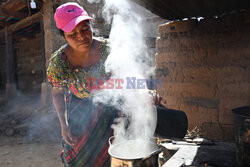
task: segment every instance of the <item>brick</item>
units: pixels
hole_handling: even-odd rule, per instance
[[[163,48],[163,40],[161,38],[157,38],[156,41],[156,45],[157,53],[160,53],[162,48]]]
[[[203,135],[206,139],[207,138],[217,141],[222,141],[224,138],[223,132],[223,128],[217,123],[203,123],[202,127],[201,125],[201,129],[202,137]]]
[[[172,32],[182,32],[189,31],[193,29],[197,26],[197,22],[198,23],[196,19],[192,19],[194,20],[178,21],[169,22],[159,26],[159,32],[161,36],[164,34]]]
[[[156,67],[156,75],[159,76],[163,75],[167,77],[166,80],[169,81],[183,82],[184,81],[184,77],[181,66],[177,66],[176,63],[158,63]]]
[[[232,83],[245,82],[249,82],[250,84],[250,77],[246,77],[248,74],[249,76],[249,71],[241,67],[233,66],[225,66],[227,67],[216,68],[214,72],[215,75],[218,83],[225,84]]]
[[[226,141],[234,142],[234,126],[232,125],[222,124],[223,134],[223,140]]]
[[[184,98],[181,102],[180,109],[184,111],[188,114],[190,114],[190,113],[198,111],[199,107],[197,106],[189,106],[185,105],[185,103]]]
[[[207,64],[210,66],[220,67],[227,66],[240,66],[244,65],[244,61],[245,61],[249,62],[250,61],[246,58],[249,57],[249,53],[250,49],[246,48],[246,47],[244,48],[241,46],[235,48],[235,46],[226,46],[226,44],[223,44],[219,47],[221,48],[216,48],[213,50],[217,51],[213,54],[210,54],[207,58]],[[230,45],[236,45],[237,42],[233,43]],[[241,41],[240,43],[242,43]],[[212,48],[211,46],[210,48]],[[215,60],[216,58],[216,62]],[[236,55],[238,56],[235,56]]]
[[[248,82],[240,82],[242,83],[238,83],[222,84],[218,84],[218,90],[217,95],[218,97],[229,98],[229,97],[234,98],[244,98],[249,99],[250,97],[250,83]]]
[[[162,67],[164,68],[158,68],[155,70],[156,76],[156,77],[163,76],[167,76],[169,73],[169,69],[166,67]]]
[[[214,97],[215,92],[214,88],[209,86],[209,85],[204,84],[186,83],[182,83],[168,82],[170,83],[166,83],[163,88],[164,91],[175,92],[179,94],[183,97]]]
[[[220,110],[222,110],[223,109],[231,112],[232,109],[237,107],[247,105],[249,100],[249,99],[246,98],[246,99],[241,98],[243,99],[235,98],[236,99],[228,98],[220,98]]]
[[[225,84],[229,83],[246,82],[250,82],[250,77],[246,77],[249,73],[250,72],[249,69],[245,69],[240,67],[236,67],[230,66],[228,67],[223,67],[219,68],[219,67],[214,68],[198,67],[184,67],[183,69],[183,73],[185,78],[184,82],[195,82],[212,83],[217,84],[215,83]]]
[[[216,79],[216,75],[213,69],[204,67],[184,67],[183,69],[183,73],[185,80],[184,78],[184,82],[192,82],[207,83],[211,83],[212,85]]]
[[[202,125],[205,122],[210,122],[217,123],[218,121],[218,116],[217,112],[208,112],[208,109],[203,107],[197,107],[199,108],[195,111],[192,111],[189,113],[190,117],[189,115],[189,120],[190,124],[194,124],[198,126]]]
[[[219,109],[220,113],[219,118],[219,122],[223,124],[231,124],[232,126],[233,122],[233,116],[232,109],[237,107],[247,105],[249,104],[248,99],[239,99],[225,98],[221,98],[220,103],[221,101]]]
[[[214,109],[208,109],[203,107],[193,106],[181,105],[180,108],[180,110],[184,111],[187,115],[189,124],[189,128],[193,127],[194,128],[196,126],[200,127],[202,126],[204,122],[214,123],[218,123],[218,111]]]
[[[177,21],[164,24],[159,27],[160,36],[161,42],[160,51],[156,60],[156,64],[157,68],[168,68],[168,75],[160,77],[164,80],[164,87],[159,91],[167,98],[171,98],[169,106],[175,107],[185,111],[190,119],[190,126],[198,125],[202,127],[206,136],[210,136],[215,139],[221,139],[232,140],[232,114],[231,109],[237,106],[248,104],[250,103],[250,79],[249,75],[250,71],[250,56],[249,38],[250,32],[249,25],[247,21],[249,17],[249,11],[247,16],[243,14],[235,15],[230,15],[217,19],[205,19],[198,23],[190,21]],[[234,23],[230,20],[236,20]],[[175,99],[179,99],[177,102]]]
[[[189,97],[185,98],[186,105],[193,105],[202,107],[206,108],[210,108],[215,109],[219,107],[219,103],[220,103],[219,99],[206,98],[200,97]]]
[[[233,114],[231,113],[227,113],[226,111],[225,112],[221,111],[220,112],[219,121],[220,123],[229,125],[233,125]],[[228,114],[224,115],[221,113],[226,113]]]

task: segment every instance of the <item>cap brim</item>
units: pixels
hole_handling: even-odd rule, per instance
[[[85,20],[94,20],[94,19],[88,16],[80,15],[82,16],[79,16],[73,19],[67,24],[63,27],[61,29],[65,32],[69,32],[73,31],[76,26],[81,22]]]

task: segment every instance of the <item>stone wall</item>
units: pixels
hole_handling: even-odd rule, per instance
[[[157,68],[157,77],[163,80],[163,86],[159,91],[160,95],[167,99],[167,107],[181,110],[186,112],[189,122],[189,130],[198,125],[202,135],[208,138],[218,140],[224,140],[233,141],[233,117],[231,109],[238,106],[250,104],[250,37],[250,21],[249,23],[250,12],[234,14],[212,19],[196,20],[176,21],[164,24],[159,27],[160,38],[156,40],[157,50],[156,58]]]

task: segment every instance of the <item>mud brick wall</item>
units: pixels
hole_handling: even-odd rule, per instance
[[[189,124],[189,129],[198,126],[203,136],[211,139],[233,141],[233,116],[231,109],[238,106],[250,104],[250,24],[249,20],[250,16],[249,12],[235,14],[229,15],[215,19],[194,20],[176,21],[160,25],[159,28],[160,38],[157,39],[156,70],[157,78],[163,79],[163,86],[159,91],[160,95],[167,99],[167,108],[179,109],[187,113]]]
[[[22,40],[17,41],[14,46],[15,48],[15,53],[17,56],[17,70],[16,68],[17,76],[17,82],[18,90],[22,93],[40,93],[41,89],[41,85],[43,78],[43,70],[42,59],[41,40],[41,34],[34,34],[34,38],[22,41]]]

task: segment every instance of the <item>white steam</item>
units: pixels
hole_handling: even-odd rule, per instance
[[[101,0],[88,0],[89,3],[100,3]]]
[[[121,89],[117,89],[118,84],[114,80],[115,87],[112,89],[105,89],[95,97],[95,101],[112,104],[123,112],[124,116],[116,120],[117,123],[113,125],[115,138],[115,141],[118,141],[130,139],[147,139],[153,136],[156,125],[156,114],[155,107],[152,103],[152,97],[146,87],[146,82],[144,82],[145,88],[139,83],[143,83],[143,79],[148,79],[154,70],[152,66],[149,65],[150,57],[147,52],[147,50],[143,36],[143,30],[141,18],[135,9],[135,5],[127,0],[105,0],[103,15],[108,22],[112,23],[111,34],[110,32],[111,52],[109,55],[105,65],[107,71],[112,72],[112,79],[123,79],[124,83],[121,84],[123,88]],[[136,86],[135,88],[128,89],[129,82],[126,81],[134,81]],[[136,80],[132,80],[132,76],[136,78]]]

